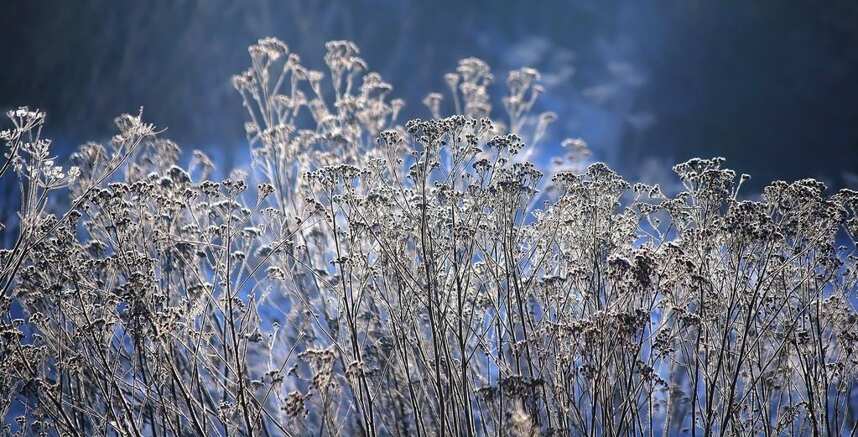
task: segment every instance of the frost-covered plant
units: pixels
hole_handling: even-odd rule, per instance
[[[509,73],[502,116],[495,118],[489,87],[494,78],[487,64],[471,57],[445,76],[449,97],[433,92],[424,99],[430,117],[399,123],[402,100],[389,99],[392,87],[368,69],[354,43],[328,42],[325,73],[306,69],[285,44],[269,37],[250,47],[251,68],[232,80],[245,105],[252,166],[214,181],[215,163],[199,150],[182,166],[181,149],[136,115],[117,118],[118,133],[107,147],[89,142],[72,156],[73,168],[58,167],[40,133],[45,114],[23,108],[8,114],[13,126],[0,134],[7,147],[3,169],[17,173],[22,199],[14,245],[0,252],[0,413],[7,424],[3,432],[79,435],[711,435],[854,434],[858,317],[855,310],[858,193],[844,189],[830,196],[819,181],[773,182],[757,201],[740,200],[739,188],[748,177],[724,168],[722,159],[694,159],[673,167],[683,187],[676,193],[626,181],[601,162],[583,167],[590,153],[581,139],[563,142],[570,154],[547,177],[528,159],[556,114],[533,114],[541,90],[538,71],[526,68]]]

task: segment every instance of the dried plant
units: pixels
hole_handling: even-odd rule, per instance
[[[855,395],[858,319],[855,309],[858,193],[844,189],[830,196],[817,180],[768,184],[758,201],[741,200],[739,189],[747,178],[723,167],[723,159],[694,159],[673,167],[683,189],[666,194],[657,186],[629,183],[601,162],[583,167],[590,153],[581,139],[563,142],[570,154],[546,177],[528,158],[557,115],[532,112],[542,92],[537,71],[527,68],[510,72],[498,120],[488,88],[494,78],[487,64],[469,57],[444,78],[450,90],[426,96],[429,118],[398,122],[403,101],[389,98],[393,88],[368,68],[354,43],[339,41],[327,43],[326,73],[310,70],[280,41],[268,38],[250,47],[251,68],[232,80],[245,106],[252,165],[214,182],[215,162],[199,151],[182,167],[181,149],[136,115],[117,118],[118,133],[108,145],[88,143],[72,156],[73,168],[58,167],[41,132],[45,115],[25,108],[8,113],[12,126],[0,134],[7,147],[2,172],[15,172],[22,196],[13,246],[0,252],[0,410],[7,434],[164,436],[169,435],[854,435],[858,424]]]

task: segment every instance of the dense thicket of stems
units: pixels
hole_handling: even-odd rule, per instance
[[[846,189],[830,195],[818,181],[771,182],[756,200],[741,200],[739,189],[747,177],[724,168],[722,159],[694,159],[675,166],[678,189],[629,183],[602,163],[583,166],[588,150],[581,140],[566,140],[567,155],[544,174],[528,159],[556,115],[531,113],[541,92],[538,72],[526,68],[509,73],[502,111],[493,110],[488,88],[494,78],[485,62],[469,57],[446,77],[452,116],[444,117],[444,97],[432,92],[424,101],[431,117],[399,123],[402,100],[388,100],[392,88],[366,66],[352,42],[328,42],[327,73],[308,70],[282,42],[266,38],[250,48],[251,68],[233,79],[248,114],[246,126],[253,164],[215,182],[215,164],[199,150],[183,167],[180,146],[164,138],[139,115],[117,118],[118,132],[109,145],[82,145],[68,170],[56,166],[41,132],[45,114],[24,108],[8,113],[12,126],[0,134],[7,147],[2,173],[15,172],[22,198],[12,246],[0,252],[0,411],[5,432],[75,435],[599,435],[855,435],[858,421],[855,391],[858,318],[855,309],[858,193]]]

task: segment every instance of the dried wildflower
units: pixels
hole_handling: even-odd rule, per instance
[[[525,67],[507,75],[503,119],[492,119],[491,68],[474,57],[443,77],[451,95],[429,94],[425,102],[433,118],[397,123],[403,101],[391,98],[392,86],[367,68],[353,42],[328,42],[324,72],[307,69],[282,41],[266,37],[249,48],[250,68],[232,79],[244,103],[252,164],[219,180],[212,159],[195,151],[187,168],[180,165],[181,147],[158,134],[139,114],[119,116],[112,149],[93,143],[82,145],[67,168],[51,155],[52,142],[39,136],[46,115],[23,107],[7,113],[12,125],[0,133],[5,145],[3,171],[14,172],[23,191],[17,242],[0,251],[0,407],[6,423],[47,435],[104,434],[140,435],[158,429],[177,434],[301,434],[320,429],[346,434],[433,434],[447,432],[526,435],[549,434],[836,434],[845,430],[856,400],[848,394],[858,375],[858,314],[853,306],[858,274],[855,238],[858,233],[858,193],[847,189],[831,195],[819,181],[772,182],[755,201],[741,200],[738,192],[748,177],[725,168],[723,158],[693,159],[673,167],[681,183],[678,194],[626,180],[603,163],[588,165],[589,150],[583,140],[566,140],[567,161],[545,177],[527,150],[543,138],[557,114],[535,112],[542,90],[538,71]]]
[[[296,391],[291,391],[287,397],[282,407],[287,416],[292,418],[301,417],[307,414],[307,411],[305,407],[305,396]]]

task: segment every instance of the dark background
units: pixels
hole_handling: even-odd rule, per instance
[[[429,91],[444,90],[442,76],[464,56],[482,57],[495,68],[498,98],[507,70],[528,64],[543,72],[548,92],[538,108],[557,111],[561,120],[552,127],[552,142],[538,152],[541,161],[556,153],[556,144],[565,136],[583,137],[593,148],[594,156],[630,177],[666,183],[670,165],[694,156],[725,156],[730,167],[754,175],[751,191],[773,179],[819,178],[836,187],[858,185],[858,2],[853,0],[801,1],[590,0],[557,2],[532,0],[523,2],[445,0],[427,1],[362,0],[345,2],[195,0],[138,2],[56,0],[52,1],[6,1],[0,15],[0,110],[26,104],[48,112],[48,135],[56,139],[62,157],[83,141],[110,138],[113,116],[145,106],[145,118],[168,130],[166,135],[189,148],[202,147],[215,151],[221,166],[240,164],[247,154],[242,129],[244,114],[229,77],[250,65],[246,47],[262,36],[277,36],[302,56],[306,65],[321,69],[324,41],[349,38],[357,43],[369,65],[394,85],[394,95],[407,99],[406,117],[427,115],[419,100]]]

